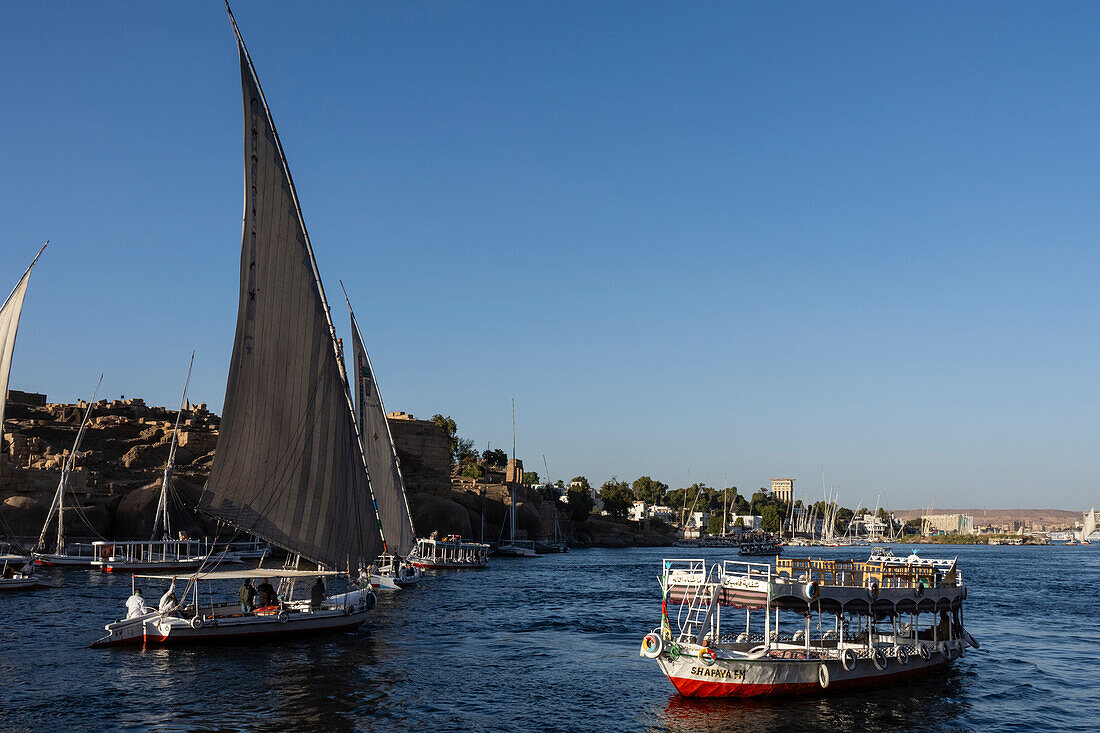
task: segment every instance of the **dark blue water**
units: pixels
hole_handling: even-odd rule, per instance
[[[412,591],[383,594],[364,631],[298,641],[171,650],[87,650],[86,645],[101,635],[103,624],[118,618],[129,589],[129,578],[79,570],[46,572],[65,588],[0,596],[0,729],[21,731],[88,730],[649,731],[890,730],[1095,730],[1100,710],[1100,547],[927,547],[920,554],[959,557],[970,591],[966,612],[967,627],[982,644],[946,672],[896,688],[852,694],[767,701],[695,701],[679,697],[654,663],[638,657],[639,640],[660,620],[657,575],[662,557],[684,557],[686,551],[664,549],[580,551],[528,560],[495,558],[488,571],[437,574]],[[720,558],[727,552],[697,550],[686,555]],[[827,549],[814,554],[851,557],[853,553]]]

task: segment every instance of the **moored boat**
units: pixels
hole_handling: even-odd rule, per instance
[[[446,569],[482,569],[488,567],[490,546],[488,544],[463,541],[461,536],[454,535],[439,539],[435,537],[417,540],[416,550],[409,561],[418,568],[439,570]]]
[[[362,624],[375,598],[369,587],[356,585],[364,569],[385,550],[383,532],[352,404],[351,392],[314,254],[281,144],[240,31],[230,14],[239,54],[243,101],[245,190],[239,277],[238,316],[214,461],[196,509],[216,520],[291,554],[284,570],[203,570],[188,576],[179,604],[168,597],[151,612],[137,593],[127,601],[128,617],[106,625],[107,635],[94,646],[149,643],[164,644],[218,641],[228,637],[266,638],[352,629]],[[239,587],[239,603],[212,603],[199,585],[252,578],[279,578],[284,589]],[[294,581],[315,576],[317,580],[306,599],[294,598]],[[353,585],[348,592],[332,597],[325,592],[334,577]],[[225,549],[208,560],[215,567],[232,555]],[[300,562],[314,563],[319,570],[298,570]],[[164,552],[172,551],[174,541],[163,540]],[[171,574],[158,573],[154,578],[171,582]],[[181,556],[191,548],[178,547]]]
[[[164,608],[139,608],[133,615],[105,626],[107,635],[92,643],[91,648],[134,645],[151,647],[288,636],[350,630],[362,625],[376,600],[370,590],[353,588],[350,592],[326,597],[317,601],[307,597],[295,598],[296,582],[323,578],[333,580],[342,574],[328,571],[282,570],[201,571],[185,579],[187,584],[178,603]],[[265,606],[246,611],[238,601],[212,602],[212,586],[221,581],[273,579],[280,580],[279,599]],[[175,584],[179,577],[162,574],[146,575],[134,574],[133,581],[135,591],[137,580]]]
[[[654,660],[680,693],[692,697],[741,697],[806,694],[893,683],[943,667],[963,654],[965,647],[978,644],[963,628],[962,605],[967,592],[954,561],[921,560],[911,563],[902,558],[883,558],[865,562],[815,559],[778,559],[775,565],[730,561],[708,565],[703,559],[663,561],[661,580],[663,595],[661,625],[644,638],[640,654]]]

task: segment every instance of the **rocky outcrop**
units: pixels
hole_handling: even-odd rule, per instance
[[[162,484],[158,481],[131,491],[120,500],[114,513],[113,537],[128,537],[147,538],[151,536]],[[201,515],[188,507],[194,507],[201,493],[201,487],[175,477],[173,484],[173,493],[169,507],[170,521],[174,532],[183,531],[194,538],[211,533],[213,529]]]
[[[37,537],[45,520],[46,510],[44,506],[33,498],[21,496],[12,496],[0,503],[0,533],[14,537]]]
[[[133,470],[150,469],[165,466],[170,450],[170,442],[150,445],[146,444],[136,445],[128,450],[119,461],[127,468]],[[175,459],[177,466],[184,466],[190,463],[195,457],[185,448],[177,448]]]

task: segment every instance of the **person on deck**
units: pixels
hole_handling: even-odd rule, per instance
[[[277,605],[279,601],[274,587],[269,583],[267,579],[263,579],[257,590],[256,603],[257,607],[263,607],[273,605]]]
[[[128,598],[125,604],[127,611],[126,619],[137,617],[146,613],[149,610],[146,608],[142,590],[139,588],[135,590],[133,595]]]
[[[169,589],[160,598],[158,611],[163,614],[175,611],[179,604],[174,592],[174,578]]]
[[[242,584],[238,591],[238,596],[240,600],[242,612],[249,615],[255,607],[254,603],[257,597],[257,592],[251,583],[251,579],[246,578]]]
[[[311,607],[314,611],[320,608],[325,598],[325,587],[322,578],[319,576],[311,588]]]

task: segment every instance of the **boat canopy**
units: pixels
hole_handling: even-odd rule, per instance
[[[253,569],[218,571],[206,571],[195,573],[176,573],[134,574],[132,577],[162,580],[176,580],[180,579],[209,581],[278,578],[300,578],[331,577],[345,574],[338,571],[316,570],[270,569],[259,568]]]

